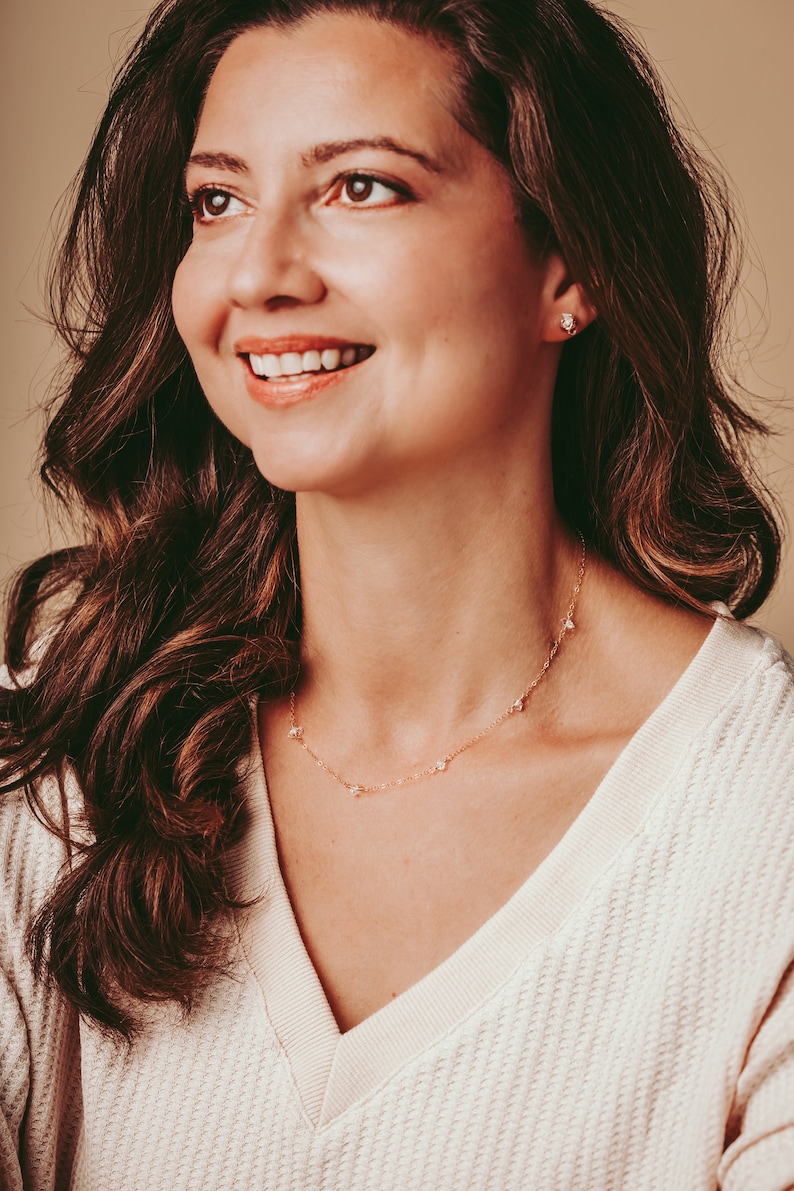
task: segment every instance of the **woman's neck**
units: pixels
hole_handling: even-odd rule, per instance
[[[560,629],[576,576],[580,551],[579,543],[558,521],[548,484],[521,488],[491,477],[486,487],[469,479],[457,485],[416,484],[353,501],[303,493],[297,500],[303,615],[303,673],[298,697],[303,709],[309,709],[319,731],[343,717],[386,742],[393,736],[404,750],[407,731],[420,752],[425,738],[456,738],[508,704],[530,681]]]

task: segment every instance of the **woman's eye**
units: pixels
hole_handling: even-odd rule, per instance
[[[245,210],[245,204],[226,191],[212,188],[206,188],[197,192],[190,197],[190,205],[194,219],[198,222],[210,222],[214,220],[239,214]]]
[[[397,186],[393,184],[388,184],[371,176],[363,175],[349,175],[341,180],[338,196],[343,205],[376,206],[387,205],[406,200],[408,196]]]

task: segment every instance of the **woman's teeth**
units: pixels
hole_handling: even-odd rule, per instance
[[[322,350],[310,350],[302,353],[294,352],[261,355],[249,354],[250,367],[256,376],[270,380],[293,378],[309,373],[336,371],[362,361],[375,352],[373,347],[362,345],[351,345],[342,349],[334,348]]]

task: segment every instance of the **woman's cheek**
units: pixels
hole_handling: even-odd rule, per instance
[[[172,308],[175,325],[190,355],[194,358],[194,351],[198,348],[202,323],[202,299],[198,276],[191,257],[190,248],[176,270],[172,287]]]
[[[233,399],[234,389],[229,376],[223,377],[224,364],[219,351],[220,340],[225,320],[225,307],[218,294],[213,292],[213,278],[208,276],[203,264],[190,249],[177,268],[172,286],[172,310],[176,328],[186,347],[202,390],[214,413],[233,435],[246,445],[250,445],[249,435],[239,403]],[[233,367],[237,361],[229,360],[226,365]]]

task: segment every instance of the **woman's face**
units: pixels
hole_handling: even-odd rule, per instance
[[[553,280],[550,264],[533,259],[516,219],[510,184],[501,166],[455,119],[452,61],[447,53],[429,40],[364,16],[320,15],[282,30],[259,28],[240,35],[223,55],[208,90],[185,180],[194,211],[194,238],[174,278],[174,316],[210,405],[232,433],[252,448],[259,469],[273,483],[286,489],[344,494],[388,483],[413,472],[492,455],[502,463],[529,438],[547,435],[548,401],[559,350],[547,333]]]

